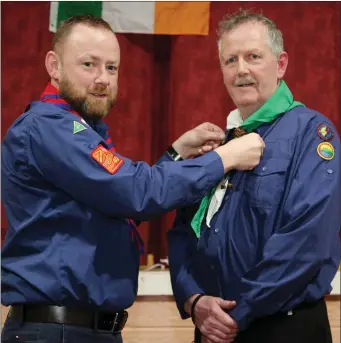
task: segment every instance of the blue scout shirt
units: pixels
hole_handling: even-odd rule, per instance
[[[212,152],[196,159],[180,162],[172,162],[164,156],[158,165],[150,166],[143,162],[134,162],[116,153],[111,153],[105,136],[106,128],[104,123],[92,127],[88,125],[77,115],[59,108],[50,103],[34,102],[29,110],[20,116],[7,132],[2,145],[2,196],[8,222],[8,230],[2,250],[2,304],[7,305],[21,303],[45,303],[68,306],[98,308],[108,311],[122,310],[131,306],[136,296],[139,264],[139,253],[135,236],[131,234],[131,222],[126,219],[145,220],[183,205],[187,206],[200,200],[223,176],[223,164],[217,153]]]
[[[273,123],[261,126],[257,131],[264,139],[266,146],[261,162],[254,170],[247,172],[236,171],[231,179],[233,187],[227,190],[221,207],[211,220],[211,228],[207,227],[204,219],[199,242],[189,225],[198,207],[189,207],[179,211],[174,226],[169,233],[169,253],[171,277],[174,294],[182,318],[188,317],[184,310],[184,303],[192,294],[201,293],[236,301],[237,306],[228,313],[237,321],[239,329],[243,330],[256,318],[282,311],[288,311],[302,302],[311,302],[321,298],[331,291],[331,283],[340,263],[340,242],[339,231],[341,226],[340,215],[340,140],[332,123],[320,114],[303,107],[296,107]]]

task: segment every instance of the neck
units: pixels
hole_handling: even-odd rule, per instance
[[[51,79],[50,83],[56,88],[59,90],[59,86],[58,82],[54,79]]]
[[[238,107],[238,109],[243,120],[244,121],[259,109],[263,104],[255,104],[253,105],[246,106],[240,107]]]

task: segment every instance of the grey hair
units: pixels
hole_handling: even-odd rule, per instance
[[[226,16],[219,22],[218,27],[218,50],[220,56],[222,47],[221,41],[223,34],[232,30],[238,26],[245,23],[252,22],[257,22],[261,23],[266,26],[268,32],[269,40],[269,45],[271,50],[278,60],[280,53],[284,51],[283,40],[282,32],[278,29],[273,21],[266,17],[261,13],[252,13],[247,10],[243,9],[235,14]]]

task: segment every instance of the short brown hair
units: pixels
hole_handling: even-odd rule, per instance
[[[89,15],[79,15],[77,16],[73,16],[61,22],[57,29],[52,41],[52,50],[56,51],[56,50],[61,43],[71,32],[73,27],[77,25],[77,24],[81,24],[90,27],[107,29],[114,33],[112,29],[108,23],[100,17]]]
[[[255,13],[245,9],[241,9],[236,13],[231,15],[227,15],[219,22],[218,27],[218,44],[220,47],[220,42],[222,37],[224,33],[228,32],[240,25],[249,22],[258,22],[263,24],[267,28],[269,37],[269,44],[272,51],[277,58],[278,58],[281,52],[283,52],[283,39],[281,31],[280,31],[272,20],[266,17],[261,13]]]

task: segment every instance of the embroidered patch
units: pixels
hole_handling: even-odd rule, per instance
[[[317,148],[317,152],[320,157],[326,160],[330,160],[334,158],[335,153],[334,148],[331,143],[327,142],[323,142],[319,144]]]
[[[118,157],[101,145],[98,145],[92,152],[91,154],[92,158],[111,174],[115,174],[120,168],[123,165],[124,161]]]
[[[326,124],[320,124],[317,128],[317,132],[319,137],[324,140],[326,141],[330,141],[333,139],[334,135],[334,134],[330,127]]]
[[[87,129],[84,125],[76,121],[74,121],[73,124],[73,134],[75,134]]]

